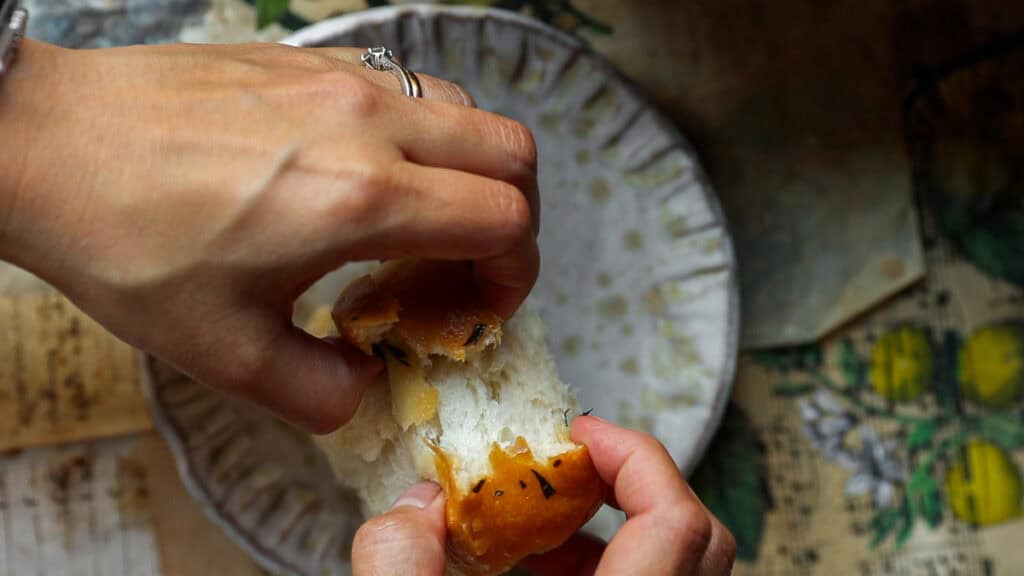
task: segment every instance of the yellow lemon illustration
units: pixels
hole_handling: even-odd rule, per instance
[[[933,355],[929,337],[923,330],[909,326],[905,326],[887,332],[876,342],[872,350],[869,378],[876,392],[882,397],[895,402],[904,402],[918,398],[931,381],[933,373]]]
[[[1024,332],[1020,327],[1008,326],[994,326],[978,330],[969,337],[960,352],[959,373],[960,386],[964,396],[977,403],[992,408],[1006,408],[1013,404],[1024,391]]]
[[[1010,457],[1003,449],[989,442],[972,439],[965,447],[947,473],[946,480],[947,497],[954,514],[963,521],[979,525],[993,525],[1018,516],[1021,511],[1022,486],[1019,472]]]

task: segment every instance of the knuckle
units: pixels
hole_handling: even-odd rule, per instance
[[[364,200],[369,208],[375,206],[381,195],[389,191],[393,186],[392,166],[377,159],[366,159],[362,164],[362,168],[353,173],[352,180],[364,193]]]
[[[736,540],[733,534],[728,529],[723,526],[722,529],[722,543],[719,551],[726,566],[731,566],[735,563],[737,546]]]
[[[711,543],[713,532],[713,523],[708,514],[699,507],[686,501],[670,507],[664,520],[664,528],[677,539],[680,545],[693,554],[702,555]]]
[[[448,101],[457,104],[470,107],[475,107],[475,102],[472,96],[465,88],[458,84],[438,79],[439,87],[444,93]]]
[[[268,360],[268,356],[264,347],[253,342],[240,342],[232,347],[230,353],[222,356],[231,360],[217,366],[215,376],[218,386],[225,391],[233,394],[246,396],[248,391],[252,390],[254,383],[265,374]]]
[[[538,153],[535,139],[532,133],[525,125],[510,119],[503,119],[499,124],[501,135],[513,160],[525,170],[536,171]]]
[[[499,215],[502,234],[499,235],[510,244],[516,244],[526,236],[532,236],[532,219],[531,208],[528,201],[519,189],[508,183],[498,183],[498,189],[494,195],[495,211]]]
[[[374,115],[379,111],[384,95],[380,89],[370,81],[348,71],[333,71],[313,75],[308,88],[309,96],[318,105],[326,105],[337,111],[340,107],[342,112],[358,117],[369,117]]]
[[[635,431],[639,438],[637,446],[638,450],[644,453],[645,459],[662,459],[667,458],[671,461],[671,456],[663,444],[656,438],[652,435],[645,432]]]
[[[387,194],[391,186],[390,167],[376,160],[366,159],[348,166],[341,176],[342,186],[337,195],[337,208],[344,216],[346,221],[361,222],[370,222],[379,216],[384,203],[384,198]]]
[[[475,107],[476,103],[471,93],[461,85],[453,83],[448,83],[448,84],[461,104],[470,107]]]

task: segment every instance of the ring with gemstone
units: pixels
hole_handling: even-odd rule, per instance
[[[388,72],[398,77],[402,85],[403,91],[406,96],[416,98],[422,97],[422,88],[418,78],[415,74],[397,62],[394,57],[392,51],[384,47],[369,48],[362,56],[361,60],[366,67],[375,71]]]

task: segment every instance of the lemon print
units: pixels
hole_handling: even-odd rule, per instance
[[[1022,488],[1020,475],[1009,455],[1001,448],[990,442],[975,440],[966,445],[956,463],[947,473],[946,480],[947,497],[954,514],[963,521],[978,525],[992,525],[1018,516],[1021,511]]]
[[[885,399],[897,402],[909,401],[918,398],[931,381],[933,371],[933,355],[929,337],[922,329],[906,326],[889,331],[876,342],[872,350],[869,378],[876,392]]]
[[[960,386],[964,396],[977,403],[992,408],[1005,408],[1011,406],[1024,393],[1024,332],[1020,327],[1008,326],[995,326],[978,330],[968,338],[960,353],[959,374]]]

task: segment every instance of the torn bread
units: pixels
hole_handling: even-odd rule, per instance
[[[360,278],[344,291],[333,312],[341,337],[385,360],[387,373],[368,389],[354,418],[337,432],[316,439],[330,461],[340,483],[358,492],[366,516],[384,513],[404,489],[423,479],[439,482],[447,496],[446,513],[449,532],[449,573],[480,575],[500,574],[528,555],[552,549],[567,540],[600,507],[605,491],[585,448],[569,440],[568,418],[577,411],[574,395],[559,379],[545,340],[545,329],[539,316],[522,311],[504,324],[485,306],[474,286],[472,270],[464,265],[406,262],[385,265],[374,277]]]
[[[421,359],[428,360],[430,356],[440,356],[462,361],[469,355],[496,344],[500,336],[501,318],[491,310],[478,287],[470,264],[405,260],[384,265],[375,274],[357,279],[344,290],[334,308],[333,315],[338,328],[344,338],[368,354],[372,352],[375,344],[388,341],[408,349]]]

